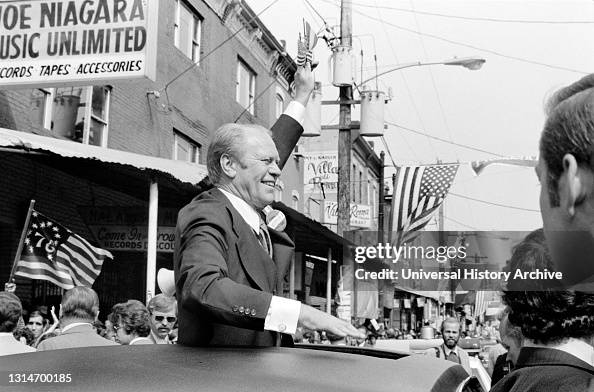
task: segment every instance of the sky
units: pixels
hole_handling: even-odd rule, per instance
[[[480,70],[472,71],[459,67],[440,65],[410,67],[379,77],[379,90],[391,91],[392,99],[386,107],[385,121],[390,124],[384,135],[385,147],[381,138],[372,138],[377,151],[387,150],[386,165],[404,165],[443,162],[461,162],[460,168],[446,200],[444,228],[448,230],[531,230],[542,226],[538,204],[539,184],[532,168],[503,165],[489,165],[480,176],[475,176],[467,163],[501,156],[510,157],[537,156],[539,136],[545,120],[544,103],[553,92],[594,70],[594,0],[525,1],[521,0],[496,1],[486,0],[452,1],[398,0],[353,0],[353,44],[357,67],[355,81],[372,77],[375,73],[374,56],[380,72],[411,62],[437,62],[455,58],[482,57],[487,61]],[[297,35],[303,29],[302,19],[308,21],[314,30],[321,30],[325,21],[330,28],[340,24],[340,0],[246,0],[257,14],[273,3],[259,17],[277,38],[286,40],[288,52],[295,58]],[[323,100],[337,99],[339,89],[330,85],[327,69],[330,50],[320,39],[313,55],[321,62],[315,72],[316,80],[323,82]],[[324,107],[323,124],[337,123],[338,110]],[[447,140],[448,144],[414,132],[410,130]],[[388,166],[386,178],[395,170]],[[477,150],[460,147],[455,144],[471,146]],[[358,120],[358,111],[354,110],[353,120]]]

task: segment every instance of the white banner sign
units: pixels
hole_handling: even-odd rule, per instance
[[[61,0],[10,0],[0,2],[0,87],[52,86],[79,83],[92,83],[101,80],[127,79],[141,77],[146,77],[154,81],[156,77],[156,60],[159,0],[79,0],[75,1]]]
[[[324,183],[325,191],[336,192],[336,185],[338,181],[338,155],[337,151],[324,151],[322,152],[311,152],[304,155],[304,184],[311,189],[316,184]]]
[[[369,228],[371,227],[371,208],[369,205],[351,204],[350,225],[354,227]],[[322,223],[331,224],[337,224],[338,208],[338,203],[333,201],[324,201]]]

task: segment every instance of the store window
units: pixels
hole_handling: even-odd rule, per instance
[[[251,114],[254,115],[254,100],[255,92],[256,74],[239,58],[237,68],[236,93],[236,101]]]
[[[194,62],[199,62],[200,58],[201,33],[202,27],[202,18],[182,0],[176,0],[176,19],[174,27],[174,45],[178,48],[189,58]]]
[[[32,95],[31,110],[35,113],[39,123],[43,128],[51,130],[56,136],[72,140],[81,143],[105,147],[107,142],[110,94],[110,88],[106,86],[89,86],[85,87],[67,87],[40,89],[33,90]]]
[[[200,157],[200,145],[176,131],[174,131],[174,137],[173,160],[179,160],[184,161],[192,163],[199,163]]]
[[[275,115],[277,119],[281,116],[284,110],[284,100],[283,96],[277,93],[275,97]]]

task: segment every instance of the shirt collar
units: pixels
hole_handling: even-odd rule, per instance
[[[456,346],[452,349],[450,349],[444,344],[442,345],[444,353],[446,357],[452,352],[458,356],[458,350],[457,352],[458,346]]]
[[[260,223],[261,219],[259,213],[252,207],[241,198],[223,189],[218,188],[227,198],[231,204],[245,221],[256,233],[260,233]]]
[[[72,323],[66,326],[61,329],[61,333],[63,333],[75,327],[86,325],[90,326],[92,329],[92,324],[87,322],[74,322],[76,323]]]
[[[151,330],[151,335],[153,339],[156,344],[161,344],[165,343],[169,344],[170,342],[169,337],[161,338],[158,336]]]

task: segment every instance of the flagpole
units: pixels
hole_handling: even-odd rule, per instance
[[[35,202],[34,198],[30,202],[29,208],[26,217],[25,222],[15,257],[13,263],[9,278],[8,283],[14,283],[14,276],[16,269],[17,264],[20,259],[25,239],[29,225],[30,219],[33,209]]]

